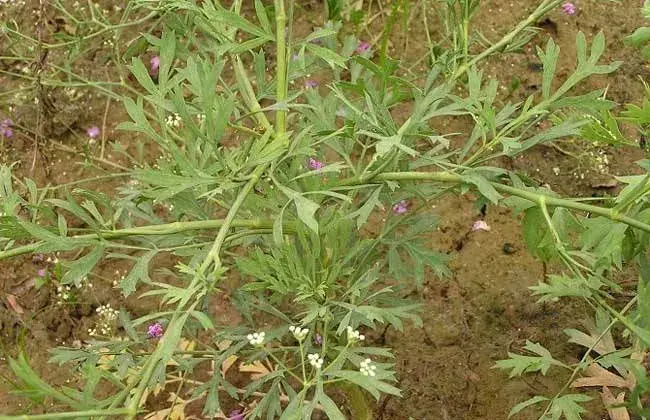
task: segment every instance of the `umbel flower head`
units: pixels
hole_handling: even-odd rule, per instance
[[[361,341],[365,340],[365,336],[358,331],[359,330],[353,330],[352,326],[348,326],[347,329],[347,337],[349,342],[354,342]]]
[[[312,354],[308,354],[307,358],[308,358],[310,365],[316,368],[317,369],[321,369],[324,362],[324,359],[318,354],[314,353]]]
[[[300,341],[304,340],[309,331],[309,330],[305,328],[301,329],[300,327],[292,326],[290,326],[289,329],[297,340]]]
[[[369,358],[366,358],[365,360],[360,363],[360,371],[364,376],[368,376],[372,377],[376,376],[376,367]]]
[[[265,332],[254,332],[256,333],[248,334],[247,336],[247,340],[248,338],[250,344],[254,346],[259,346],[263,344],[265,337]]]

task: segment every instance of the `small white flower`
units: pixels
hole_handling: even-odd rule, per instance
[[[265,332],[261,332],[257,333],[250,334],[247,335],[247,339],[248,339],[250,344],[254,346],[258,346],[262,344],[264,342],[265,336]]]
[[[372,377],[376,376],[376,366],[372,363],[371,359],[368,358],[366,359],[360,363],[360,371],[364,376],[368,376]]]
[[[290,326],[289,329],[297,340],[299,341],[303,341],[307,335],[309,331],[309,330],[305,328],[301,329],[300,327],[292,326]]]
[[[358,330],[353,330],[353,328],[349,326],[347,328],[347,337],[349,342],[353,342],[366,340],[365,339],[365,335],[361,334]]]
[[[317,369],[321,369],[324,362],[324,360],[319,354],[313,353],[307,355],[310,365],[316,368]]]
[[[182,122],[182,119],[179,114],[174,113],[176,114],[170,115],[169,114],[166,118],[166,124],[168,127],[172,127],[179,128]]]
[[[559,176],[560,172],[560,168],[558,167],[553,167],[552,169],[554,174],[557,176]]]

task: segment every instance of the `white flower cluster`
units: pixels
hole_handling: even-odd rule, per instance
[[[168,127],[172,127],[179,128],[182,122],[182,119],[179,114],[175,114],[167,116],[166,120],[166,124]]]
[[[300,341],[304,340],[309,331],[309,330],[305,328],[301,329],[300,327],[292,326],[290,326],[289,329],[297,340]]]
[[[369,358],[366,358],[365,360],[360,363],[360,371],[364,376],[368,376],[372,377],[376,376],[376,367]]]
[[[97,308],[96,311],[100,318],[96,325],[96,328],[88,329],[89,335],[94,336],[98,334],[98,332],[105,336],[112,335],[114,322],[117,319],[119,312],[118,310],[111,308],[110,304],[105,304],[107,305],[102,305]]]
[[[71,300],[74,297],[71,286],[58,286],[57,289],[57,305],[60,305]]]
[[[316,368],[317,369],[321,369],[324,362],[324,359],[318,354],[314,353],[312,354],[308,354],[307,358],[308,358],[310,365]]]
[[[250,344],[254,346],[258,346],[262,344],[264,342],[265,336],[265,332],[261,332],[257,333],[250,334],[247,335],[247,339],[248,339]]]
[[[347,328],[347,337],[349,342],[353,342],[366,340],[365,339],[365,335],[361,334],[358,330],[353,330],[353,328],[349,326]]]

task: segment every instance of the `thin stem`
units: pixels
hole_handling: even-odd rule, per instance
[[[305,363],[304,349],[303,345],[302,340],[299,340],[299,345],[301,360],[301,364],[303,380],[303,384],[307,382]]]
[[[89,417],[94,416],[110,416],[127,415],[132,413],[131,408],[113,408],[115,409],[77,411],[75,412],[66,412],[45,414],[33,415],[28,415],[8,416],[0,415],[0,420],[34,420],[59,419],[68,418],[72,419]]]
[[[322,370],[322,374],[326,374],[324,373],[329,370],[331,367],[335,365],[342,356],[347,351],[351,344],[349,340],[348,341],[345,347],[337,356],[331,363]]]
[[[124,177],[130,176],[130,173],[110,173],[112,174],[103,175],[95,177],[78,180],[67,183],[59,184],[52,186],[48,186],[38,189],[41,190],[54,190],[71,187],[71,186],[95,182]]]
[[[269,356],[282,368],[288,373],[301,383],[304,386],[306,383],[306,381],[302,379],[290,369],[276,356],[271,352],[266,352],[265,350],[265,353]]]
[[[540,419],[544,418],[551,408],[555,400],[561,396],[571,384],[583,366],[589,356],[594,349],[611,329],[620,319],[614,318],[609,324],[594,341],[584,354],[580,361],[574,369],[571,375],[564,385],[562,389],[558,392],[547,406],[544,412],[540,417]],[[620,311],[619,316],[624,314],[637,302],[637,295]]]
[[[612,220],[620,222],[644,231],[650,232],[650,225],[641,221],[621,214],[614,209],[600,207],[570,200],[553,197],[546,195],[513,187],[496,182],[489,182],[497,191],[519,197],[540,205],[544,204],[555,207],[562,207],[587,212],[606,217]],[[463,176],[450,172],[389,172],[380,174],[371,179],[367,179],[358,177],[342,180],[339,185],[344,186],[356,185],[380,181],[430,181],[459,184],[463,183]]]
[[[450,81],[455,80],[469,70],[473,66],[485,58],[500,50],[509,44],[518,35],[528,27],[535,23],[542,16],[551,9],[559,5],[562,0],[545,0],[524,20],[519,23],[512,31],[505,35],[497,42],[482,52],[477,55],[469,61],[460,66],[452,75]]]
[[[225,219],[221,220],[221,225],[218,233],[216,237],[212,248],[205,259],[199,270],[200,273],[205,273],[210,264],[214,262],[215,268],[215,272],[221,265],[220,255],[221,248],[226,238],[227,233],[231,226],[234,227],[235,217],[241,206],[250,192],[258,181],[263,173],[266,169],[268,165],[261,165],[251,174],[251,178],[240,191],[232,205]],[[248,226],[246,227],[264,228],[268,228],[268,225],[262,226]]]
[[[284,0],[275,0],[276,24],[276,49],[277,61],[276,74],[277,80],[276,93],[278,108],[276,112],[275,128],[277,136],[287,143],[287,139],[283,139],[286,133],[286,123],[287,113],[285,104],[287,92],[287,60],[286,37],[285,31],[287,19],[285,9]]]
[[[223,241],[228,229],[233,228],[241,227],[253,229],[269,229],[273,227],[273,221],[269,220],[253,219],[249,220],[237,219],[216,219],[212,220],[184,222],[175,222],[167,224],[153,225],[126,229],[112,230],[105,230],[87,234],[77,235],[66,238],[68,240],[76,240],[81,242],[99,239],[119,239],[132,236],[157,236],[190,231],[213,229],[227,227],[225,231]],[[35,243],[18,247],[4,251],[0,251],[0,260],[33,252],[45,243],[41,241]],[[291,229],[290,225],[287,229]]]

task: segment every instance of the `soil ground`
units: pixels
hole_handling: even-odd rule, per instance
[[[579,347],[567,344],[562,328],[579,328],[589,312],[579,302],[539,305],[528,289],[543,279],[547,268],[528,254],[523,243],[519,218],[503,208],[488,207],[486,219],[492,230],[467,234],[479,214],[471,196],[442,198],[431,210],[440,220],[439,228],[431,234],[431,247],[451,254],[451,278],[430,278],[418,293],[422,299],[424,328],[407,327],[404,332],[389,330],[384,337],[370,337],[377,343],[381,342],[395,351],[399,384],[404,393],[403,398],[383,398],[375,410],[376,419],[486,420],[505,419],[511,406],[536,394],[549,395],[558,390],[568,377],[562,372],[511,380],[502,371],[491,369],[496,360],[505,358],[508,351],[520,349],[527,339],[544,345],[559,359],[575,362],[581,355]],[[113,307],[124,306],[136,316],[152,310],[154,303],[133,298],[125,300],[111,285],[128,267],[106,263],[96,272],[93,289],[80,292],[80,304],[70,308],[56,305],[56,289],[34,289],[32,281],[42,264],[26,256],[0,263],[0,289],[4,306],[0,305],[0,375],[9,376],[6,359],[23,349],[42,378],[55,385],[75,384],[66,367],[47,364],[49,348],[86,339],[98,306],[109,302]],[[648,79],[650,70],[638,53],[623,44],[623,38],[643,23],[639,11],[640,2],[631,0],[617,4],[605,1],[583,0],[576,3],[580,13],[568,17],[558,10],[551,13],[537,37],[520,53],[501,56],[482,65],[488,77],[497,77],[505,87],[517,77],[519,86],[510,99],[517,102],[538,88],[540,78],[533,46],[543,46],[551,35],[562,49],[559,77],[568,75],[575,59],[574,38],[580,29],[590,38],[602,29],[608,41],[604,61],[623,60],[621,68],[611,76],[591,79],[583,89],[608,86],[608,97],[620,103],[641,101],[644,90],[639,78]],[[58,98],[56,114],[50,115],[50,135],[42,140],[33,175],[38,184],[67,182],[99,172],[73,163],[84,163],[86,156],[67,152],[64,147],[77,146],[83,141],[83,126],[102,125],[110,143],[129,145],[129,138],[113,128],[125,118],[120,105],[112,103],[107,113],[103,98],[86,96],[75,101]],[[603,188],[594,188],[612,179],[587,166],[578,167],[575,160],[552,147],[539,147],[506,164],[528,174],[562,194],[571,196],[603,194]],[[493,41],[533,10],[536,0],[509,1],[485,0],[476,19],[477,29]],[[33,137],[26,132],[4,146],[2,163],[19,162],[18,174],[29,174],[34,150]],[[636,171],[633,162],[645,156],[641,149],[630,147],[607,150],[611,175],[624,175]],[[0,390],[0,414],[48,411],[40,406],[29,407],[25,400]],[[408,28],[409,46],[405,61],[425,55],[421,20],[416,18]],[[29,2],[12,10],[25,27],[34,23],[33,13],[39,2]],[[33,129],[33,105],[15,109],[13,118],[26,129]],[[80,63],[88,75],[103,76],[103,70],[95,70],[102,57]],[[452,120],[441,129],[445,131],[467,132],[468,122]],[[25,82],[0,74],[1,92]],[[6,304],[7,293],[14,295],[25,313],[17,313]],[[608,418],[606,413],[595,403],[586,419]],[[305,10],[322,11],[320,2],[305,3]],[[403,41],[405,34],[398,28],[393,41],[396,46]],[[115,152],[108,152],[105,160],[120,162]],[[0,69],[16,68],[13,64],[0,61]],[[109,192],[115,184],[105,183],[101,189]],[[537,419],[532,410],[521,419]],[[235,321],[237,315],[225,313],[220,315]],[[436,22],[432,10],[429,21]],[[575,171],[586,175],[576,178]],[[56,129],[65,120],[65,128]]]

